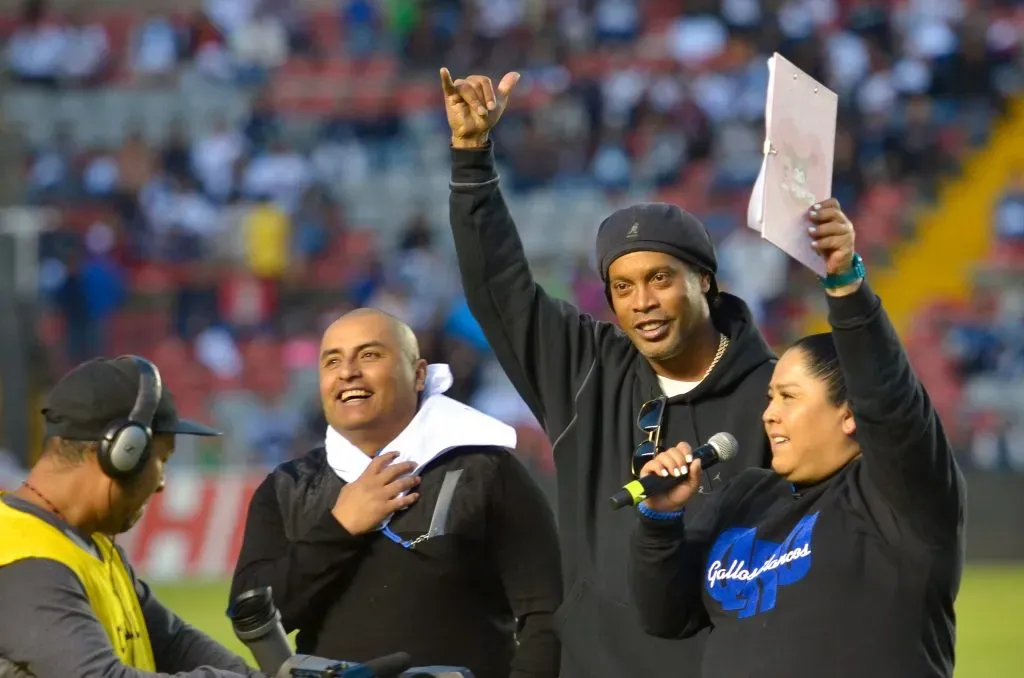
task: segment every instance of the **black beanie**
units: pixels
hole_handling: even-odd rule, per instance
[[[711,294],[717,293],[717,286],[714,276],[717,271],[717,259],[713,243],[707,229],[696,217],[677,206],[665,203],[642,203],[618,210],[606,218],[599,227],[596,245],[596,257],[602,281],[607,285],[609,267],[614,260],[628,253],[639,251],[653,251],[668,254],[711,276]]]

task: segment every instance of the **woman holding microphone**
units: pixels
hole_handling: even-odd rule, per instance
[[[644,501],[631,545],[631,581],[642,624],[651,635],[681,639],[711,626],[701,678],[863,678],[922,678],[953,676],[955,633],[954,601],[959,587],[963,557],[964,483],[936,412],[914,372],[880,301],[865,282],[863,266],[854,249],[854,228],[832,198],[810,209],[809,237],[827,264],[826,287],[831,333],[802,338],[780,358],[770,383],[763,420],[773,451],[772,470],[747,469],[722,488],[711,505],[684,528],[682,511],[699,484],[700,462],[693,460],[685,443],[660,454],[646,464],[640,474],[686,476],[671,492]],[[680,675],[690,675],[694,667],[680,667]]]

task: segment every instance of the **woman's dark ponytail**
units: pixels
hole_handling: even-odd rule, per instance
[[[812,376],[823,381],[826,385],[828,397],[832,405],[838,406],[848,401],[848,396],[844,377],[842,373],[838,355],[833,338],[831,333],[821,333],[804,337],[793,343],[793,348],[797,348],[803,351],[806,368]]]

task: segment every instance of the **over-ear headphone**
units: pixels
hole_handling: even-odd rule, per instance
[[[113,422],[99,442],[99,452],[98,457],[101,467],[108,476],[119,480],[129,478],[140,472],[145,466],[149,457],[151,445],[153,420],[162,395],[162,381],[159,371],[155,365],[146,359],[136,356],[122,356],[134,361],[139,371],[139,385],[135,403],[127,419]]]

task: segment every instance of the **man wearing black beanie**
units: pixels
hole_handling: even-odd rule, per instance
[[[611,511],[607,499],[631,479],[653,452],[685,441],[695,448],[717,432],[731,432],[740,444],[735,459],[708,470],[699,495],[687,505],[687,523],[705,507],[707,497],[746,466],[769,466],[770,452],[760,419],[775,358],[741,299],[717,290],[715,249],[707,231],[698,219],[672,204],[639,204],[614,212],[599,226],[596,257],[618,325],[596,321],[567,303],[550,298],[532,277],[523,247],[500,190],[488,133],[501,116],[519,74],[507,74],[496,87],[484,75],[455,80],[442,68],[441,79],[452,140],[450,219],[467,301],[507,375],[545,429],[552,443],[558,478],[558,511],[566,595],[557,616],[562,644],[562,678],[698,677],[705,635],[676,641],[648,637],[641,631],[626,580],[628,536],[636,517],[632,511]]]

